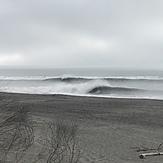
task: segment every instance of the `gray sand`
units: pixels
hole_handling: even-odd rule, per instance
[[[156,163],[163,163],[163,156],[148,157],[145,159],[140,159],[138,155],[145,152],[138,152],[132,147],[138,147],[157,148],[160,143],[163,142],[163,101],[157,100],[116,99],[102,98],[80,97],[57,95],[36,95],[12,94],[0,93],[0,105],[4,105],[7,101],[8,105],[5,105],[1,110],[0,117],[2,122],[5,116],[10,115],[22,106],[26,106],[29,111],[35,127],[34,129],[35,135],[35,146],[30,149],[25,157],[25,162],[32,162],[32,159],[38,154],[40,146],[39,139],[42,136],[46,135],[44,121],[61,120],[77,123],[78,129],[78,137],[83,153],[81,160],[82,163],[137,163],[141,162]]]

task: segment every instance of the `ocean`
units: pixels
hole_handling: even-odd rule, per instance
[[[21,93],[36,94],[60,94],[82,96],[94,96],[99,97],[120,98],[159,99],[163,99],[163,71],[159,71],[131,70],[126,70],[103,68],[85,68],[53,69],[8,69],[0,68],[0,91],[3,92]]]

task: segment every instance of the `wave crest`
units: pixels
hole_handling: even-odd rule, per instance
[[[123,94],[128,93],[143,92],[144,90],[133,88],[119,87],[104,86],[99,86],[95,87],[88,91],[87,93],[92,94],[108,94],[121,93],[125,93]]]

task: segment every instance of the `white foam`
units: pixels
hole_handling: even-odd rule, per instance
[[[44,76],[0,76],[0,80],[43,80],[48,78],[50,77]]]
[[[91,81],[90,81],[82,83],[75,83],[77,84],[71,83],[66,83],[62,82],[52,83],[47,85],[40,83],[37,85],[32,85],[33,83],[32,84],[31,82],[31,86],[20,86],[22,85],[13,86],[13,84],[10,84],[5,87],[5,91],[8,92],[20,93],[24,93],[47,94],[63,93],[63,94],[67,93],[78,94],[86,94],[88,91],[97,86],[110,86],[110,85],[107,81],[103,80],[93,80]]]

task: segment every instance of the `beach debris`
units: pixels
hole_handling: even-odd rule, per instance
[[[146,156],[158,156],[163,155],[163,152],[155,152],[151,153],[144,153],[139,155],[140,160],[141,159],[145,159]]]
[[[141,159],[143,159],[148,156],[158,156],[163,155],[163,152],[160,152],[161,148],[162,145],[163,145],[163,141],[162,143],[161,142],[157,148],[148,148],[143,146],[139,147],[132,147],[132,149],[136,149],[136,152],[149,151],[154,151],[156,152],[151,152],[140,154],[139,157]]]
[[[156,150],[156,148],[149,148],[142,146],[140,147],[133,147],[130,149],[135,149],[136,151],[136,152],[149,151]]]

